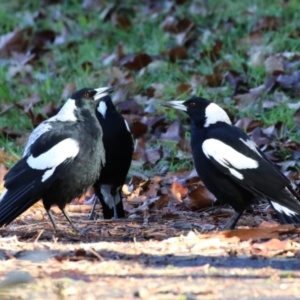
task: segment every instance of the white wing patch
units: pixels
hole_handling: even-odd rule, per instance
[[[207,127],[218,122],[224,122],[231,125],[232,124],[227,114],[221,107],[214,103],[210,103],[206,108],[205,110],[205,114],[206,120],[204,126],[205,127]]]
[[[107,106],[105,102],[104,101],[100,101],[97,108],[98,112],[104,117],[102,118],[105,118],[107,109]]]
[[[258,162],[248,157],[237,151],[231,147],[220,141],[216,139],[208,139],[203,142],[202,147],[203,151],[207,158],[212,158],[221,165],[225,167],[229,170],[232,175],[241,180],[244,178],[242,174],[235,169],[241,170],[244,169],[254,169],[258,167]]]
[[[275,202],[271,201],[272,204],[275,210],[286,215],[291,216],[296,215],[298,214],[294,211],[290,209]]]
[[[130,128],[128,122],[124,119],[125,124],[128,131],[129,132],[131,133]]]
[[[0,200],[1,202],[7,192],[9,190],[5,189],[1,195],[0,198]]]
[[[52,126],[47,121],[40,124],[40,125],[33,130],[29,137],[28,141],[26,145],[23,153],[23,157],[29,154],[30,154],[30,148],[33,143],[42,135],[47,132],[51,130]]]
[[[239,139],[248,147],[255,152],[260,156],[261,156],[261,155],[258,150],[256,145],[253,141],[249,139],[246,141],[241,138]]]
[[[79,151],[79,146],[77,141],[73,139],[69,138],[62,141],[54,146],[46,152],[42,154],[37,157],[29,156],[27,160],[27,163],[31,168],[39,170],[46,170],[43,176],[41,181],[43,182],[49,178],[54,172],[57,167],[69,158],[75,158]]]

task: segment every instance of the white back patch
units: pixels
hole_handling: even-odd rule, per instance
[[[29,154],[30,154],[30,150],[29,150],[32,144],[42,135],[47,132],[51,130],[52,126],[47,122],[49,121],[46,121],[42,123],[37,127],[33,130],[29,137],[28,141],[26,145],[23,153],[23,157]]]
[[[292,210],[290,210],[290,209],[275,202],[271,201],[272,204],[275,210],[286,215],[290,216],[297,215],[297,212],[296,212]]]
[[[246,141],[241,138],[239,139],[248,147],[255,152],[260,156],[261,156],[261,155],[258,150],[256,145],[253,141],[249,139]]]
[[[105,102],[104,101],[100,101],[97,108],[98,112],[103,116],[104,119],[106,114],[107,108],[107,106]]]
[[[237,151],[219,140],[215,139],[208,139],[203,142],[202,147],[204,153],[208,159],[212,158],[221,165],[229,169],[230,173],[239,179],[243,179],[243,175],[234,169],[242,170],[243,169],[255,169],[259,165],[257,161],[250,158]],[[229,164],[235,168],[235,169],[231,168]]]
[[[125,124],[128,131],[129,132],[131,133],[130,128],[128,122],[124,119]]]
[[[77,141],[73,139],[69,138],[60,142],[54,146],[46,152],[42,154],[37,157],[29,156],[27,160],[27,163],[31,168],[39,170],[46,170],[42,178],[42,182],[49,178],[54,172],[57,167],[69,158],[75,158],[79,151],[79,146]]]
[[[214,124],[218,122],[224,122],[231,125],[232,124],[227,114],[221,107],[214,103],[210,103],[206,108],[205,110],[205,114],[206,120],[204,126],[204,127],[208,127],[209,125]]]

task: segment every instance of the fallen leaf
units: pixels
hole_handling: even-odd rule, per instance
[[[186,185],[179,181],[174,181],[171,186],[171,188],[170,190],[175,199],[176,199],[181,202],[183,198],[187,195],[188,191],[188,189]]]
[[[194,209],[201,209],[205,208],[210,207],[214,204],[215,196],[207,190],[207,188],[203,185],[199,185],[197,188],[192,191],[188,193],[187,198],[184,202],[189,208]]]
[[[182,46],[178,46],[178,47],[173,48],[169,50],[168,49],[168,53],[170,60],[170,61],[175,62],[177,60],[185,59],[189,57],[188,56],[186,48]]]
[[[262,243],[254,243],[251,248],[251,252],[253,255],[267,257],[271,257],[287,251],[291,251],[295,250],[294,246],[292,241],[288,239],[282,241],[276,238],[272,238],[272,239],[266,242]]]
[[[138,53],[136,54],[129,54],[122,57],[119,61],[120,65],[121,65],[125,67],[130,70],[136,71],[140,71],[141,69],[145,67],[151,62],[152,62],[152,59],[148,54],[144,53]]]

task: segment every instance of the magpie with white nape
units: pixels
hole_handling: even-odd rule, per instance
[[[121,189],[126,179],[127,174],[131,164],[132,156],[134,149],[134,145],[133,140],[128,123],[116,109],[112,101],[111,97],[108,95],[101,99],[96,109],[96,115],[102,128],[103,134],[103,143],[105,151],[105,166],[101,168],[100,176],[93,186],[95,191],[96,197],[89,219],[94,219],[94,212],[98,197],[102,205],[104,219],[119,218],[124,218],[125,216],[121,194]]]
[[[248,135],[238,128],[232,125],[228,116],[224,110],[218,105],[200,97],[193,97],[186,101],[169,101],[162,105],[184,111],[189,115],[191,122],[191,145],[195,167],[200,177],[207,188],[211,192],[222,202],[227,203],[234,208],[235,213],[225,227],[225,229],[234,229],[238,220],[246,208],[260,199],[265,199],[272,205],[282,223],[287,223],[300,224],[300,204],[299,199],[288,178],[268,159],[248,136]]]
[[[0,226],[6,226],[40,199],[42,199],[44,207],[55,230],[58,230],[50,209],[52,205],[57,205],[73,228],[77,231],[65,209],[66,204],[83,194],[98,178],[101,170],[101,164],[105,164],[105,153],[102,141],[102,130],[95,113],[95,109],[100,99],[112,91],[109,87],[95,89],[91,88],[85,88],[73,93],[57,114],[42,123],[31,133],[22,158],[11,168],[4,178],[4,185],[6,189],[0,199]]]

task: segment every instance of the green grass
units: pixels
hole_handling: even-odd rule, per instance
[[[15,63],[5,59],[0,61],[0,102],[15,103],[27,97],[34,92],[39,93],[43,101],[33,109],[38,113],[42,106],[50,101],[58,103],[65,84],[69,82],[75,82],[78,88],[85,86],[100,86],[110,83],[111,79],[103,70],[110,68],[102,63],[104,57],[114,52],[118,44],[122,44],[126,54],[144,52],[154,56],[161,56],[165,50],[176,46],[175,36],[164,33],[161,24],[168,14],[161,8],[155,16],[146,12],[145,4],[134,1],[127,1],[120,12],[131,20],[132,26],[129,30],[119,29],[109,21],[104,21],[99,18],[101,10],[93,9],[83,9],[80,1],[61,1],[63,4],[45,5],[40,11],[45,17],[34,20],[34,13],[40,8],[40,2],[35,0],[21,1],[14,0],[0,4],[0,36],[10,32],[17,28],[22,29],[29,26],[35,31],[50,29],[55,31],[58,37],[65,31],[65,43],[47,46],[49,51],[32,63],[32,84],[19,83],[28,76],[24,73],[14,77],[10,77],[10,68]],[[211,75],[215,66],[225,61],[229,61],[232,69],[243,73],[243,66],[249,62],[249,45],[237,46],[239,40],[248,36],[254,26],[262,17],[271,15],[282,19],[277,31],[263,31],[264,42],[262,50],[271,53],[287,51],[298,51],[300,44],[300,38],[291,38],[290,34],[300,29],[298,10],[299,5],[298,0],[291,0],[285,5],[282,0],[251,1],[203,0],[203,14],[191,14],[189,1],[176,8],[175,16],[189,19],[195,23],[197,40],[188,50],[189,57],[187,61],[168,62],[167,60],[156,68],[147,70],[142,76],[131,70],[136,82],[128,88],[130,97],[145,92],[152,83],[164,83],[164,92],[161,100],[187,98],[188,95],[176,95],[176,88],[180,83],[189,82],[193,75]],[[234,111],[236,118],[250,116],[263,121],[266,126],[282,121],[288,125],[290,139],[300,140],[293,119],[294,110],[289,109],[285,103],[272,109],[262,110],[260,104],[247,111],[242,111],[232,102],[230,89],[212,92],[207,86],[198,84],[197,94],[215,100],[224,107]],[[19,110],[13,107],[7,114],[0,116],[0,127],[6,127],[28,131],[32,130],[31,121]],[[264,83],[266,76],[264,65],[254,67],[248,65],[247,78],[250,86],[255,87]],[[221,40],[223,44],[220,57],[215,61],[211,61],[209,57],[200,58],[200,54],[211,49],[217,39]],[[7,152],[20,155],[22,147],[18,145],[12,140],[0,136],[0,147],[4,147]],[[187,161],[182,162],[172,159],[171,168],[175,169],[182,166],[187,167]],[[83,62],[91,62],[93,66],[91,70],[83,70],[82,66]],[[287,96],[286,102],[299,102],[297,96]],[[170,121],[177,119],[177,113],[170,111],[168,117]],[[176,146],[163,145],[170,148],[171,153],[176,152]],[[159,113],[168,113],[162,108],[158,108]],[[227,20],[232,19],[235,23],[232,27]],[[272,94],[264,96],[272,99]],[[224,80],[222,86],[228,86]]]

